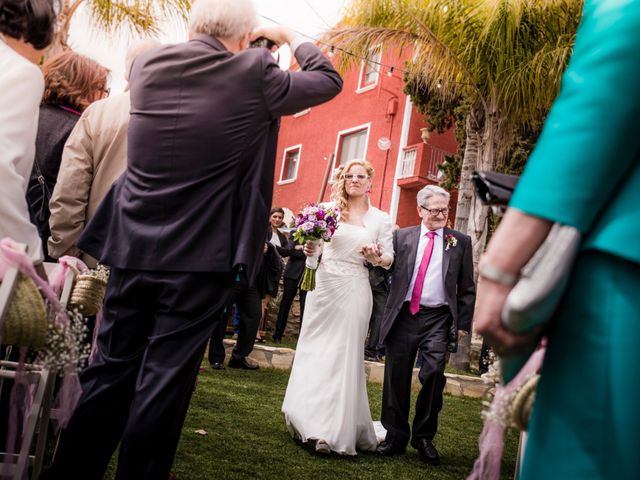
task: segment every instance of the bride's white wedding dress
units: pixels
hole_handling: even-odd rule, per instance
[[[376,242],[365,227],[344,223],[339,226],[331,242],[325,244],[321,262],[316,273],[316,289],[307,295],[304,319],[282,408],[287,426],[292,435],[302,440],[323,440],[335,452],[354,456],[357,450],[374,450],[378,443],[369,408],[364,365],[364,347],[372,306],[372,296],[367,269],[359,251],[362,245]]]

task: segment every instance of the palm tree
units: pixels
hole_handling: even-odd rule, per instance
[[[90,14],[94,24],[104,32],[111,33],[123,27],[138,34],[156,34],[159,30],[159,20],[164,18],[182,20],[186,19],[192,0],[61,0],[61,8],[58,20],[58,32],[52,48],[55,51],[68,48],[67,41],[71,21],[80,6],[84,6],[90,9]]]
[[[474,247],[474,262],[476,266],[486,242],[487,228],[487,208],[480,204],[472,188],[471,175],[475,169],[493,170],[500,159],[510,148],[516,131],[541,123],[558,91],[561,77],[571,52],[582,8],[583,0],[354,0],[340,25],[328,34],[327,42],[354,55],[338,55],[341,69],[351,68],[358,58],[366,57],[373,46],[388,43],[413,54],[413,61],[405,64],[406,76],[412,83],[431,92],[437,92],[444,104],[462,103],[468,106],[465,122],[465,145],[459,189],[455,228],[471,236]]]

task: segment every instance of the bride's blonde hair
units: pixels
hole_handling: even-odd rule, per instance
[[[340,210],[340,218],[343,220],[348,220],[348,203],[349,197],[346,191],[345,173],[346,175],[353,166],[361,166],[366,170],[370,180],[372,180],[375,172],[372,166],[368,161],[359,159],[354,159],[349,161],[344,165],[339,166],[336,170],[335,182],[332,187],[331,194],[331,199]]]

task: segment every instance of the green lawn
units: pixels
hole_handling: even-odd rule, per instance
[[[208,368],[200,376],[182,435],[174,466],[178,480],[222,479],[229,480],[239,479],[330,480],[357,479],[361,480],[464,479],[470,470],[477,453],[477,438],[481,428],[480,412],[481,402],[476,400],[446,396],[440,419],[440,430],[434,441],[442,457],[442,466],[430,468],[421,462],[415,450],[409,449],[404,456],[384,458],[371,453],[361,453],[355,458],[316,455],[308,446],[304,448],[292,439],[286,429],[280,411],[289,372],[269,369],[249,372],[236,370],[214,371]],[[508,438],[502,479],[512,478],[516,453],[516,435],[512,432]],[[382,389],[380,385],[369,384],[369,396],[373,419],[379,419]],[[207,431],[208,435],[202,436],[195,433],[199,428]],[[112,468],[105,478],[112,479],[114,473]]]

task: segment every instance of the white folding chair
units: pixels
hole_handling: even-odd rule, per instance
[[[25,368],[27,381],[35,390],[32,406],[24,422],[19,452],[15,453],[0,452],[0,463],[6,463],[4,474],[9,474],[12,479],[19,480],[23,479],[31,466],[31,474],[29,478],[36,480],[41,473],[46,445],[49,420],[52,406],[55,377],[48,369],[38,365],[26,364]],[[18,278],[19,272],[17,268],[9,268],[0,286],[0,325],[1,325]],[[18,363],[6,360],[0,360],[0,385],[4,378],[15,379]],[[64,307],[68,302],[72,288],[75,274],[73,269],[69,269],[64,285],[60,300]],[[45,270],[50,270],[53,265],[45,265]],[[21,246],[25,252],[27,247]]]

